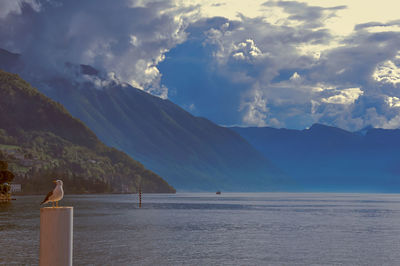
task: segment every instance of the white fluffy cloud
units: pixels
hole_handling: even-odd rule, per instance
[[[338,91],[338,94],[325,98],[321,98],[322,102],[326,103],[337,104],[346,105],[353,104],[363,93],[363,91],[359,88],[347,88],[349,89],[345,89]]]
[[[254,59],[261,57],[263,54],[258,47],[257,47],[252,39],[248,39],[243,42],[237,44],[233,44],[232,51],[232,57],[239,60],[243,60],[250,61],[250,62]]]
[[[398,55],[392,60],[388,60],[384,62],[377,65],[374,72],[372,76],[374,80],[378,82],[387,83],[397,86],[400,82],[400,55]]]

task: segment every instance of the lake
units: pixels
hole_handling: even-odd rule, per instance
[[[66,195],[60,205],[74,206],[74,265],[398,265],[400,261],[400,195],[392,194],[344,194],[322,193],[223,193],[219,196],[212,193],[180,193],[171,195],[159,194],[144,194],[142,209],[138,208],[138,195]],[[0,264],[38,264],[40,211],[39,206],[43,196],[20,196],[10,204],[0,204]]]

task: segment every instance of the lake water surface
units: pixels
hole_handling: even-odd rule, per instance
[[[154,194],[144,194],[142,209],[137,208],[138,195],[67,195],[60,204],[74,206],[74,265],[400,265],[400,195],[388,194],[276,193],[224,193],[220,195],[209,193],[179,193],[174,195]],[[0,264],[8,265],[13,264],[38,264],[40,211],[39,206],[42,196],[23,196],[9,204],[0,204]]]

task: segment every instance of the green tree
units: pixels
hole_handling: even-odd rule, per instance
[[[3,171],[8,169],[8,163],[5,161],[1,161],[0,159],[0,171]]]

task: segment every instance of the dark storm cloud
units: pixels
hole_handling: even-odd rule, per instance
[[[378,63],[391,59],[398,53],[400,42],[400,34],[397,32],[388,32],[372,33],[364,32],[360,33],[356,32],[344,40],[341,47],[334,48],[324,53],[318,63],[314,67],[310,77],[314,80],[323,80],[332,84],[341,84],[346,83],[356,85],[361,85],[365,87],[371,83],[372,75]]]
[[[177,44],[185,40],[186,36],[184,30],[187,25],[186,17],[194,8],[176,8],[171,1],[148,1],[144,3],[137,1],[116,1],[98,0],[80,1],[76,0],[64,1],[50,1],[45,0],[36,2],[41,8],[35,10],[31,4],[21,4],[19,12],[10,12],[1,19],[0,34],[0,47],[15,52],[21,53],[26,62],[33,67],[42,67],[45,72],[65,72],[65,62],[91,65],[104,72],[115,72],[120,79],[133,85],[150,89],[162,89],[159,85],[160,74],[156,65],[163,60],[163,54]]]
[[[359,24],[357,24],[354,28],[356,31],[370,28],[377,27],[385,27],[396,26],[400,26],[400,20],[396,20],[387,23],[375,22],[371,22]]]
[[[275,23],[267,17],[247,17],[240,13],[235,20],[222,17],[203,18],[198,14],[199,4],[187,7],[176,5],[174,1],[112,1],[102,0],[38,1],[30,0],[12,1],[8,0],[0,3],[0,47],[13,52],[21,53],[28,70],[37,75],[62,75],[77,78],[80,69],[79,64],[92,65],[102,73],[104,80],[98,80],[90,76],[85,78],[101,87],[109,82],[128,82],[155,94],[165,96],[167,91],[170,99],[197,115],[205,116],[220,124],[267,125],[281,127],[304,128],[315,122],[321,122],[353,130],[369,125],[392,128],[400,127],[400,32],[393,30],[400,25],[400,21],[372,22],[356,25],[352,33],[343,37],[334,36],[325,25],[328,19],[337,15],[346,6],[321,7],[294,1],[268,1],[261,7],[274,13],[277,9],[286,13],[286,19],[280,19]]]

